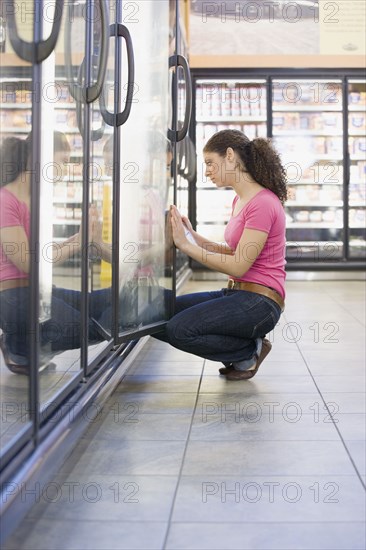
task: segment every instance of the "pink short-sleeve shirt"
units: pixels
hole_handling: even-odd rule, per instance
[[[285,261],[286,229],[284,208],[276,195],[268,189],[263,189],[254,196],[240,211],[236,216],[232,215],[225,229],[225,239],[230,248],[235,251],[245,228],[259,230],[267,233],[268,237],[263,249],[250,268],[244,275],[236,280],[260,284],[275,289],[284,299],[285,295],[284,285],[286,276],[285,269],[286,259]],[[248,246],[246,253],[249,257],[255,253],[254,244]],[[233,203],[233,210],[239,197],[235,196]]]
[[[22,202],[12,193],[5,188],[0,188],[0,229],[10,227],[14,227],[19,226],[23,227],[29,242],[30,232],[30,215],[28,206]],[[12,279],[23,279],[29,276],[17,268],[11,260],[11,255],[14,250],[15,243],[6,243],[2,242],[0,248],[0,281]]]

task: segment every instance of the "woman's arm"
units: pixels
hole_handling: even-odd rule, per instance
[[[179,213],[174,206],[171,210],[172,228],[174,241],[177,247],[193,259],[201,263],[209,268],[237,278],[242,277],[250,268],[261,252],[269,235],[266,232],[252,229],[244,229],[243,233],[234,254],[230,255],[215,252],[210,254],[211,250],[202,248],[191,243],[186,239],[182,220]]]

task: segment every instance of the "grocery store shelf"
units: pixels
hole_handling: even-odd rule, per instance
[[[276,136],[284,137],[301,136],[299,137],[310,136],[315,136],[328,137],[339,136],[339,137],[343,136],[342,130],[337,128],[335,131],[315,130],[308,129],[288,130],[274,130],[273,137],[278,137]]]
[[[322,229],[343,229],[343,226],[344,227],[342,223],[326,222],[292,222],[288,220],[287,223],[287,230],[298,228],[302,228],[315,229],[317,228]]]
[[[53,224],[54,225],[80,225],[81,219],[56,219]]]
[[[250,123],[261,122],[266,122],[267,120],[266,115],[254,115],[256,116],[250,115],[248,116],[244,115],[232,116],[219,116],[221,115],[213,116],[209,116],[197,115],[196,120],[198,122],[212,123],[233,122],[231,123],[240,122]]]
[[[322,105],[277,105],[274,101],[273,108],[273,113],[280,112],[313,112],[311,111],[318,112],[342,112],[342,104],[334,106],[334,105],[330,106]]]
[[[286,201],[286,207],[302,208],[303,207],[318,207],[322,208],[339,207],[343,207],[343,201],[330,201],[325,204],[323,200],[323,202],[315,201],[292,201],[288,200],[290,201]]]
[[[20,102],[18,103],[14,102],[10,103],[6,102],[4,103],[0,103],[0,109],[26,109],[31,110],[31,106],[29,102],[27,104]]]
[[[366,113],[366,105],[356,105],[358,106],[349,105],[348,107],[348,111],[351,112],[361,112]]]

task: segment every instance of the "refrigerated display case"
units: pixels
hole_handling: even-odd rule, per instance
[[[348,190],[348,201],[349,206],[348,219],[348,227],[349,253],[351,258],[366,258],[366,81],[359,79],[348,79],[348,133],[349,137],[348,144],[349,164],[350,176]]]
[[[168,217],[169,205],[177,200],[177,146],[185,140],[190,120],[190,102],[185,100],[183,110],[178,108],[180,98],[178,82],[187,89],[186,96],[191,97],[188,62],[178,44],[177,24],[180,19],[178,0],[155,3],[138,0],[132,3],[122,0],[82,0],[74,3],[58,0],[47,7],[47,21],[40,16],[46,4],[41,0],[25,0],[20,10],[13,0],[0,3],[0,17],[6,14],[6,42],[0,53],[0,99],[1,141],[10,136],[23,139],[31,133],[33,138],[26,179],[29,190],[30,239],[23,248],[31,266],[24,285],[26,313],[22,319],[24,334],[31,335],[22,358],[23,377],[10,372],[9,353],[0,355],[0,394],[8,408],[0,423],[1,492],[19,467],[32,476],[41,468],[49,474],[74,440],[70,426],[84,429],[91,418],[83,417],[78,406],[103,397],[122,361],[140,338],[162,328],[173,312],[176,287],[179,281]],[[71,324],[61,313],[55,314],[59,291],[77,315]],[[0,499],[0,515],[8,517],[13,503],[19,504],[20,495],[16,492]],[[6,350],[9,324],[1,318],[0,333],[2,350]],[[186,207],[188,196],[187,186],[182,187],[179,200]],[[16,516],[20,520],[29,503],[20,502]],[[27,11],[27,26],[21,25],[22,9]],[[57,260],[66,243],[70,253]],[[1,158],[2,176],[7,168],[7,159]],[[0,534],[6,538],[12,519]],[[182,159],[180,177],[187,177]],[[49,336],[44,327],[52,328],[55,338]],[[73,344],[56,344],[67,337]],[[60,151],[55,146],[59,139],[64,144]],[[183,76],[176,77],[183,66]]]
[[[287,258],[289,262],[309,260],[334,260],[343,258],[344,229],[343,170],[343,101],[342,82],[338,80],[298,80],[292,82],[287,79],[274,79],[272,85],[272,131],[273,141],[287,170],[289,199],[286,203],[287,231]]]
[[[290,71],[285,75],[279,70],[239,70],[215,71],[195,69],[193,73],[194,101],[194,118],[191,125],[191,134],[195,139],[197,154],[197,167],[196,202],[189,212],[198,232],[215,241],[223,241],[224,227],[230,216],[234,191],[228,189],[218,190],[204,177],[202,148],[212,134],[226,128],[242,130],[250,139],[257,137],[271,138],[285,165],[288,181],[289,197],[286,203],[287,233],[287,269],[333,269],[363,268],[362,259],[365,254],[365,81],[357,70],[339,71],[336,76],[330,71]],[[201,269],[194,261],[191,267]]]
[[[195,128],[197,159],[196,212],[191,218],[196,220],[198,233],[204,234],[208,239],[221,242],[223,238],[223,226],[230,216],[233,197],[232,191],[224,189],[220,195],[205,176],[202,150],[206,141],[215,133],[226,128],[237,129],[242,131],[251,138],[258,137],[266,137],[267,133],[266,121],[267,117],[267,87],[264,79],[255,80],[251,79],[197,79],[195,86],[196,124]]]

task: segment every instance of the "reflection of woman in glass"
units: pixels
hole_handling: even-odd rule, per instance
[[[30,338],[28,320],[30,253],[29,245],[30,233],[30,200],[31,168],[30,159],[32,144],[30,135],[25,141],[11,136],[3,140],[1,151],[0,226],[0,325],[2,331],[0,342],[6,364],[11,371],[18,374],[27,374],[29,369],[28,365],[29,343]],[[51,351],[79,348],[81,335],[80,316],[81,293],[77,291],[53,287],[51,303],[51,318],[40,325],[40,344],[44,347],[48,345]],[[53,262],[62,263],[81,250],[81,236],[79,232],[55,247]],[[70,147],[64,133],[54,132],[54,158],[58,166],[63,166],[69,161]],[[108,306],[104,291],[96,291],[90,305],[91,316],[98,317],[98,311]],[[89,329],[89,340],[100,339],[91,323]]]
[[[190,257],[206,266],[229,276],[228,288],[217,291],[184,295],[177,298],[175,315],[171,318],[162,332],[152,336],[168,342],[177,348],[210,360],[223,362],[225,366],[218,370],[230,380],[245,380],[254,376],[260,365],[271,349],[271,343],[264,337],[277,323],[284,305],[285,259],[285,216],[283,204],[287,197],[286,178],[285,171],[276,152],[265,139],[249,140],[242,132],[235,130],[223,130],[210,138],[203,151],[207,175],[218,188],[232,187],[236,194],[232,207],[232,215],[225,229],[226,244],[212,243],[194,231],[188,219],[181,216],[176,207],[172,207],[171,214],[173,238],[176,246]],[[191,242],[186,235],[187,228],[192,233],[195,243]]]

